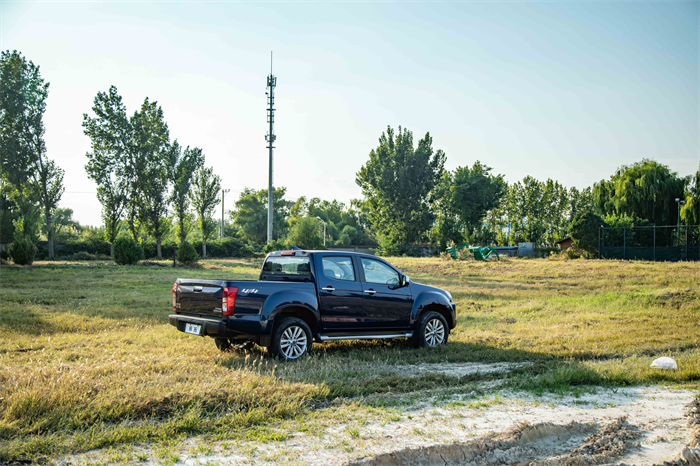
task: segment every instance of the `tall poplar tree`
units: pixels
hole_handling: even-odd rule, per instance
[[[163,236],[169,231],[170,223],[167,216],[170,198],[169,193],[169,186],[176,157],[176,152],[171,145],[169,139],[169,130],[162,109],[155,101],[150,103],[147,97],[143,103],[139,112],[135,113],[130,120],[134,133],[135,172],[133,176],[136,182],[131,196],[138,196],[139,217],[148,233],[155,238],[157,255],[158,259],[162,259],[161,245]]]
[[[173,144],[174,163],[172,173],[172,179],[173,189],[171,197],[173,208],[179,228],[180,244],[183,245],[188,233],[186,220],[190,204],[190,200],[192,188],[192,180],[194,173],[202,167],[204,163],[204,157],[201,149],[195,147],[190,149],[189,145],[183,152],[176,140]]]
[[[206,246],[207,242],[216,229],[216,223],[212,218],[213,211],[220,201],[218,195],[221,188],[219,176],[213,173],[213,168],[209,167],[202,167],[195,173],[193,182],[194,186],[192,194],[192,203],[198,217],[198,225],[201,230],[203,239],[202,246],[202,257],[206,258]]]
[[[402,244],[419,242],[432,226],[434,216],[431,210],[432,199],[431,193],[444,173],[445,153],[441,150],[433,151],[432,140],[428,132],[414,149],[413,133],[400,127],[397,133],[389,126],[379,139],[379,146],[370,152],[368,162],[356,173],[356,182],[361,188],[370,209],[370,218],[373,228],[380,238],[381,248],[386,249]]]
[[[15,224],[18,230],[17,234],[26,239],[34,234],[38,217],[37,201],[41,202],[46,220],[49,240],[49,257],[53,257],[53,238],[51,224],[52,214],[63,192],[63,171],[52,161],[46,158],[43,117],[45,111],[49,85],[41,77],[39,67],[16,51],[2,51],[0,58],[0,174],[3,179],[2,186],[7,196],[16,206],[20,217]]]
[[[88,161],[85,167],[88,176],[97,184],[97,197],[102,205],[102,217],[105,227],[105,239],[111,244],[111,253],[113,257],[113,245],[119,231],[121,218],[128,201],[128,196],[134,184],[132,162],[133,156],[132,127],[126,113],[126,108],[115,86],[111,86],[108,92],[97,92],[92,109],[96,117],[83,114],[83,123],[84,133],[90,138],[92,151],[86,154]]]

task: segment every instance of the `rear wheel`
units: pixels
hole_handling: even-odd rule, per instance
[[[232,350],[232,344],[231,344],[229,339],[225,338],[215,338],[215,342],[216,346],[220,351],[224,352],[228,352]]]
[[[443,344],[447,342],[449,331],[446,319],[439,312],[429,311],[422,314],[418,323],[414,337],[415,343],[420,347],[435,347]]]
[[[303,320],[293,317],[283,317],[278,322],[273,333],[271,345],[269,347],[271,354],[284,360],[296,360],[308,353],[313,341],[311,331],[309,327]]]

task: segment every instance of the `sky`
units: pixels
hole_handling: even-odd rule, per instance
[[[481,161],[513,183],[528,175],[543,180],[553,178],[568,187],[584,188],[611,175],[618,167],[650,157],[684,176],[694,173],[700,164],[699,2],[548,1],[382,2],[16,2],[0,0],[0,50],[17,50],[40,67],[42,76],[50,85],[45,116],[47,155],[65,170],[66,191],[59,206],[72,208],[80,224],[101,225],[100,205],[84,168],[91,145],[82,128],[83,113],[90,113],[95,94],[116,85],[131,115],[147,97],[162,106],[171,136],[183,146],[198,146],[230,192],[225,199],[227,211],[245,187],[267,188],[268,164],[265,86],[273,50],[273,73],[277,77],[276,98],[274,185],[286,187],[289,200],[304,196],[343,201],[363,197],[354,177],[388,126],[411,129],[416,141],[429,131],[435,149],[445,150],[448,170]]]

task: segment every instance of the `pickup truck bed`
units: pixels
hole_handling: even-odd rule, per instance
[[[215,338],[219,349],[229,350],[235,342],[250,341],[269,348],[270,352],[285,359],[295,359],[308,352],[313,341],[373,338],[412,338],[421,346],[435,346],[446,343],[449,332],[456,325],[456,307],[449,292],[413,282],[389,263],[377,257],[363,254],[329,251],[296,251],[271,252],[265,259],[259,281],[178,279],[173,287],[173,313],[169,317],[170,323],[182,332]]]

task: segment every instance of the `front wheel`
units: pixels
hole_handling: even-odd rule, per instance
[[[310,328],[303,320],[293,317],[284,317],[278,322],[273,333],[271,344],[269,348],[271,354],[284,360],[295,360],[307,354],[312,344],[312,334]]]
[[[414,339],[418,347],[435,347],[446,343],[448,339],[449,331],[446,319],[439,312],[429,311],[421,315],[414,335]]]

